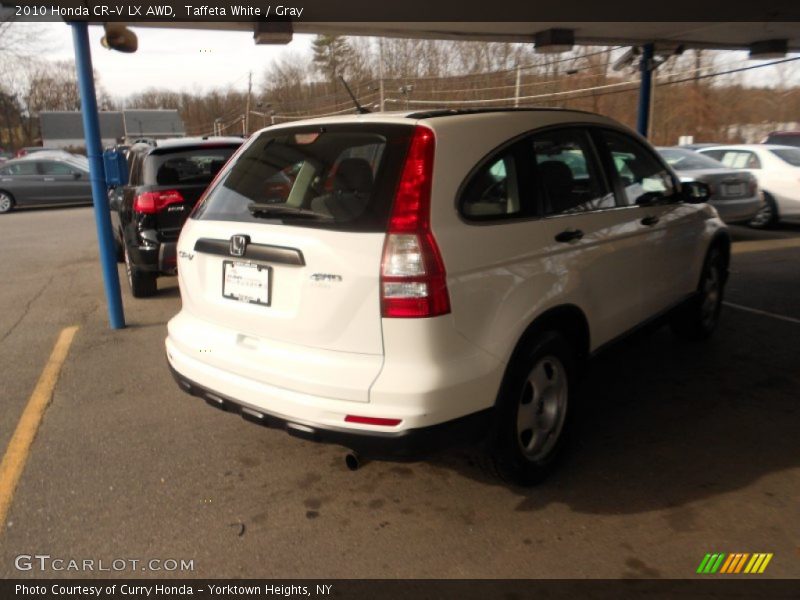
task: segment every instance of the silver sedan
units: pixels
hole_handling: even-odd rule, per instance
[[[759,212],[764,202],[755,177],[747,171],[730,168],[711,158],[685,148],[673,147],[662,147],[657,150],[682,179],[701,181],[709,185],[711,192],[709,203],[714,206],[723,220],[728,223],[747,223]]]

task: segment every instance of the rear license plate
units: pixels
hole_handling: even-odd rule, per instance
[[[723,186],[723,195],[729,197],[737,196],[741,196],[745,194],[745,183],[739,183],[737,184],[727,184]]]
[[[223,282],[222,293],[223,297],[237,301],[266,306],[270,306],[270,298],[271,268],[267,266],[244,262],[238,262],[226,260],[223,264]]]

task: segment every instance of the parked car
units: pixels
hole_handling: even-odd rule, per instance
[[[702,181],[709,185],[711,195],[709,203],[716,208],[721,218],[727,223],[746,223],[753,219],[763,206],[764,202],[754,175],[747,171],[730,168],[708,156],[680,147],[661,147],[657,149],[661,155],[682,179]]]
[[[521,484],[535,483],[552,468],[569,428],[581,371],[592,354],[646,322],[668,317],[677,333],[692,340],[709,337],[718,323],[731,243],[725,226],[708,204],[708,185],[682,181],[643,138],[608,118],[576,111],[495,109],[361,115],[282,124],[254,134],[221,173],[184,226],[177,247],[182,309],[168,324],[167,359],[181,388],[213,405],[306,439],[336,443],[366,456],[382,458],[421,456],[439,446],[482,439],[487,447],[487,464],[502,477]],[[281,202],[275,202],[274,175],[297,167],[297,174]]]
[[[719,144],[713,143],[709,143],[700,143],[684,144],[677,147],[695,151],[705,147],[711,147]]]
[[[776,131],[768,134],[761,143],[766,144],[782,145],[800,147],[800,131]]]
[[[15,154],[15,158],[19,158],[35,153],[45,151],[60,151],[60,150],[53,148],[38,146],[33,146],[29,147],[25,147],[18,149]]]
[[[75,159],[43,153],[37,153],[23,158],[9,160],[0,166],[0,213],[5,213],[17,207],[92,203],[91,186],[89,176],[88,163]]]
[[[762,144],[716,146],[699,150],[702,154],[712,157],[729,167],[746,170],[755,175],[764,195],[764,206],[750,223],[752,227],[761,228],[769,227],[781,222],[800,222],[800,148],[785,146]]]
[[[243,142],[240,138],[182,138],[160,141],[157,146],[142,143],[133,145],[127,152],[129,171],[128,185],[110,191],[110,205],[116,240],[118,259],[125,262],[128,281],[134,298],[153,295],[157,290],[157,278],[162,275],[174,275],[176,270],[175,246],[182,226],[203,192],[228,159]]]

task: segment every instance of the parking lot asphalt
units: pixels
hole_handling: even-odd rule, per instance
[[[485,477],[464,451],[452,451],[420,463],[369,463],[355,473],[344,468],[344,449],[301,441],[218,411],[179,391],[167,371],[163,349],[166,322],[180,307],[175,280],[161,280],[157,298],[134,300],[123,285],[128,329],[108,330],[91,208],[14,212],[0,218],[0,332],[2,407],[0,441],[5,448],[62,327],[80,326],[33,446],[0,538],[0,573],[3,577],[108,576],[109,572],[16,571],[13,561],[18,554],[44,554],[67,559],[193,560],[193,571],[121,571],[127,577],[522,577],[543,578],[692,577],[706,552],[774,552],[764,577],[800,577],[800,226],[765,232],[734,228],[734,253],[726,306],[717,334],[706,344],[681,344],[665,328],[618,344],[594,360],[586,385],[588,401],[578,421],[572,450],[555,476],[535,489],[518,489]]]

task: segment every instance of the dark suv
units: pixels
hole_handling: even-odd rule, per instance
[[[773,144],[800,147],[800,131],[777,131],[769,133],[767,136],[762,142],[764,144]]]
[[[141,143],[134,144],[128,151],[129,181],[127,185],[114,190],[110,193],[118,260],[125,262],[128,280],[134,297],[152,296],[157,290],[157,276],[176,274],[176,244],[182,226],[203,192],[229,158],[244,141],[240,138],[218,138],[185,138],[161,141],[156,145]]]

